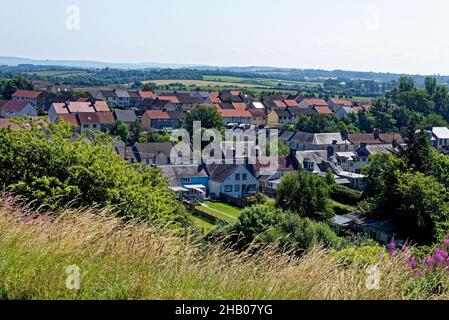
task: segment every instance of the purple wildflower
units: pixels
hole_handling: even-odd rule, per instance
[[[389,251],[391,256],[394,257],[396,254],[396,244],[394,240],[394,239],[393,237],[389,245]]]

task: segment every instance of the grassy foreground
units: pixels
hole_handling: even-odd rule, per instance
[[[55,217],[24,217],[23,212],[0,206],[0,298],[5,299],[392,299],[443,298],[425,295],[413,285],[413,277],[396,263],[384,262],[381,267],[381,282],[378,290],[366,290],[367,274],[365,265],[355,263],[345,264],[336,258],[335,253],[319,249],[313,250],[299,259],[294,259],[265,250],[256,256],[247,253],[237,254],[214,247],[205,248],[204,244],[193,244],[189,241],[137,222],[124,223],[120,219],[108,217],[108,212],[88,210],[81,212],[67,211]],[[67,268],[75,264],[80,270],[80,290],[70,290],[66,288]]]

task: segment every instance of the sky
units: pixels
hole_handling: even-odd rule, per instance
[[[94,60],[110,62],[149,62],[227,66],[263,66],[301,68],[341,69],[346,70],[449,75],[449,18],[449,1],[442,0],[210,0],[40,0],[2,1],[0,8],[0,56],[12,56],[39,59],[78,60]]]

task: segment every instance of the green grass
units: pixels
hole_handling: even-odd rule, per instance
[[[329,200],[330,204],[331,207],[333,211],[338,211],[342,213],[344,212],[347,213],[353,213],[357,210],[356,209],[355,207],[339,203],[339,202],[333,200]]]
[[[199,227],[203,232],[205,234],[209,233],[212,230],[216,227],[214,224],[207,220],[201,217],[192,215],[191,218],[191,219],[195,225]]]
[[[278,254],[268,247],[256,254],[253,248],[241,253],[224,250],[222,246],[195,242],[150,225],[132,221],[125,222],[117,218],[113,218],[108,210],[62,211],[50,217],[40,216],[36,219],[25,219],[20,209],[5,209],[2,204],[0,208],[0,297],[5,300],[27,299],[32,300],[150,300],[168,299],[185,300],[304,300],[311,299],[340,300],[445,299],[449,297],[446,271],[442,277],[442,285],[438,293],[421,278],[416,278],[411,270],[400,260],[385,259],[380,262],[379,253],[374,256],[382,272],[378,290],[368,290],[366,286],[368,276],[365,264],[359,264],[355,258],[348,262],[342,261],[338,252],[320,249],[314,249],[299,258]],[[77,267],[79,271],[79,288],[70,287],[73,282]]]
[[[209,201],[205,201],[204,203],[213,209],[223,212],[223,213],[231,215],[237,218],[239,217],[241,213],[241,209],[224,203],[218,202]]]
[[[231,215],[224,213],[221,211],[215,209],[203,207],[204,206],[197,206],[196,209],[218,219],[227,223],[235,223],[238,219],[235,217]]]

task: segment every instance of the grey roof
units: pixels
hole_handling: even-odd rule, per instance
[[[172,165],[170,166],[158,166],[162,171],[163,175],[166,177],[169,182],[170,187],[181,187],[180,180],[182,178],[190,178],[194,177],[207,178],[208,176],[204,166],[190,165]]]
[[[219,182],[221,183],[227,180],[229,176],[230,176],[241,166],[237,164],[213,164],[207,166],[207,170],[209,174],[209,177],[211,181]]]
[[[379,153],[383,153],[390,152],[394,151],[394,148],[392,144],[383,144],[379,145],[370,145],[366,146],[366,148],[371,155],[373,155]]]
[[[138,91],[127,91],[128,95],[132,98],[141,98],[141,97]]]
[[[137,143],[135,144],[135,148],[137,152],[140,159],[151,159],[155,157],[160,153],[161,153],[165,154],[169,159],[170,157],[171,151],[174,145],[173,143],[169,142],[156,142],[154,143]]]
[[[287,110],[289,110],[291,114],[295,116],[299,116],[304,115],[304,116],[309,115],[316,113],[316,111],[310,108],[296,107],[291,107]]]
[[[287,141],[289,140],[294,136],[295,132],[294,131],[290,131],[286,130],[279,135],[279,140],[283,141]]]
[[[117,89],[116,88],[115,93],[117,96],[117,97],[122,98],[130,98],[130,96],[126,90]]]
[[[309,133],[297,131],[293,136],[291,139],[293,141],[309,143],[313,143],[314,139],[314,135],[313,133]]]
[[[330,218],[331,223],[336,224],[334,225],[344,226],[349,224],[353,222],[354,220],[348,217],[337,215],[336,216],[331,219]]]
[[[292,115],[288,110],[284,109],[274,109],[273,111],[280,117],[291,117]]]
[[[132,147],[120,146],[116,146],[115,149],[118,154],[125,160],[131,161],[132,159],[135,163],[137,160],[134,151]]]
[[[134,122],[138,119],[134,110],[115,110],[114,113],[115,119],[121,121],[128,123]]]
[[[117,97],[115,92],[112,90],[102,90],[100,91],[103,96],[106,97],[110,97],[114,98]]]

